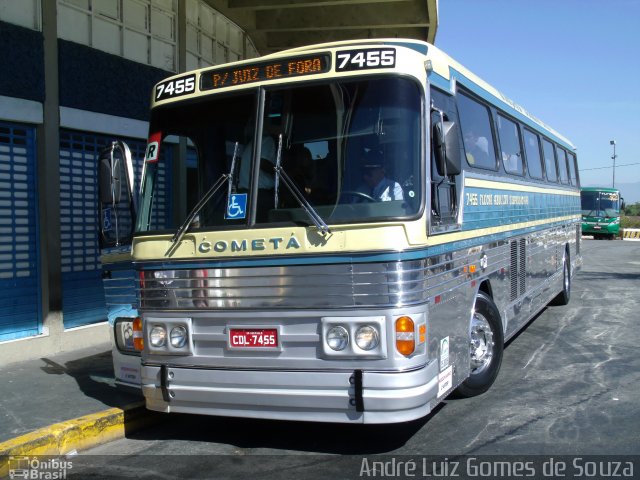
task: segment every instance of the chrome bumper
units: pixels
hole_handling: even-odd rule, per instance
[[[252,418],[350,423],[396,423],[423,417],[430,412],[430,402],[436,399],[438,388],[437,362],[433,362],[421,368],[405,372],[333,371],[274,371],[184,368],[149,366],[142,366],[142,388],[148,409],[164,412],[176,412]]]

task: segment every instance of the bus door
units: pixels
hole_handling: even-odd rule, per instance
[[[461,207],[459,198],[461,193],[461,147],[459,139],[460,134],[455,109],[452,105],[452,100],[440,91],[432,89],[431,94],[432,105],[430,118],[431,132],[430,165],[429,174],[431,195],[430,234],[442,233],[461,229]]]

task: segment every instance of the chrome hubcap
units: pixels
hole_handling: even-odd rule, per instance
[[[474,313],[471,325],[470,340],[471,374],[478,374],[485,370],[490,365],[493,355],[494,349],[493,332],[489,323],[484,316],[474,311]]]

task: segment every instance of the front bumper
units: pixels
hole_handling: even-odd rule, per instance
[[[437,361],[423,367],[404,372],[314,371],[274,371],[161,367],[150,365],[142,366],[142,388],[148,408],[156,411],[189,413],[254,418],[349,423],[396,423],[420,418],[428,414],[438,391]]]
[[[588,224],[582,223],[582,235],[617,235],[619,232],[620,224]]]

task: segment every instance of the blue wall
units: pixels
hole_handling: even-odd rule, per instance
[[[151,91],[155,83],[174,73],[138,63],[82,45],[58,39],[59,83],[60,105],[79,109],[148,121]],[[0,70],[0,95],[43,102],[45,98],[44,59],[43,34],[39,32],[0,21]]]
[[[0,95],[43,102],[45,95],[43,34],[39,32],[7,23],[0,22],[0,76]]]
[[[60,105],[62,106],[148,121],[151,93],[153,85],[162,79],[175,73],[141,64],[85,46],[64,40],[59,40],[59,73]]]

